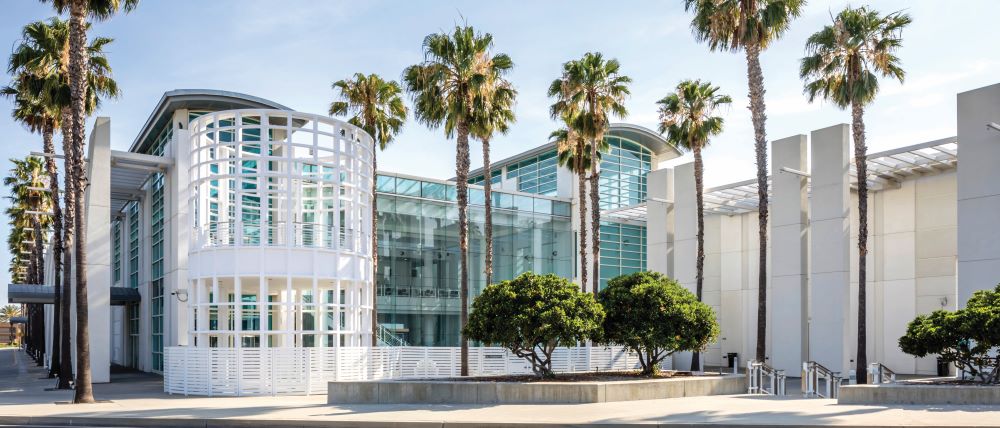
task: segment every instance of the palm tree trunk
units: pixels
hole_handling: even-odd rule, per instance
[[[856,370],[857,384],[867,384],[866,370],[867,366],[866,311],[866,271],[867,237],[868,232],[867,215],[868,191],[865,135],[863,117],[863,106],[859,103],[852,103],[852,125],[855,148],[855,159],[857,174],[859,221],[858,244],[859,255],[858,266],[858,324]]]
[[[696,294],[698,301],[702,301],[703,291],[704,267],[704,261],[705,257],[704,244],[703,183],[704,170],[700,146],[695,145],[694,151],[694,167],[696,191],[697,221],[697,247],[696,270]],[[701,370],[700,361],[700,352],[694,352],[692,356],[691,367],[692,372]]]
[[[72,207],[74,207],[75,189],[74,181],[71,170],[72,157],[70,148],[72,144],[72,118],[68,108],[64,108],[61,113],[61,129],[63,140],[64,164],[64,189],[63,198],[65,210],[63,214],[62,236],[59,250],[62,254],[61,263],[63,273],[62,276],[60,310],[60,327],[61,351],[60,362],[61,366],[58,389],[69,389],[73,374],[71,348],[71,324],[70,315],[71,309],[72,273],[73,267],[70,248],[73,244],[74,236],[75,212]],[[58,200],[58,191],[54,195]]]
[[[574,161],[578,177],[579,213],[580,222],[579,229],[579,259],[581,284],[581,290],[585,292],[588,284],[587,247],[588,246],[586,221],[587,217],[587,192],[586,194],[587,181],[585,174],[583,158],[585,147],[581,138],[578,143]]]
[[[89,345],[89,323],[86,258],[86,222],[82,199],[86,188],[83,164],[83,153],[85,129],[85,103],[87,75],[86,28],[87,0],[73,0],[70,6],[70,74],[71,106],[73,121],[73,143],[71,148],[74,152],[73,177],[78,184],[75,190],[81,194],[74,200],[74,206],[67,205],[67,210],[76,210],[76,221],[74,225],[76,230],[75,255],[77,339],[77,380],[75,390],[74,403],[94,403],[91,379]]]
[[[62,215],[59,194],[58,170],[54,157],[55,152],[53,139],[54,129],[54,124],[50,122],[45,124],[42,131],[43,137],[43,150],[46,155],[45,160],[46,172],[49,178],[49,197],[53,215],[53,226],[52,249],[54,269],[52,282],[55,294],[53,324],[53,344],[52,361],[49,373],[50,378],[58,376],[60,380],[56,388],[61,388],[65,377],[67,389],[69,385],[68,379],[62,374],[63,362],[63,357],[61,305],[62,298],[61,294],[62,288],[61,282],[62,232]]]
[[[751,43],[747,46],[746,53],[748,72],[748,82],[750,105],[755,138],[755,149],[757,169],[758,195],[758,225],[759,245],[757,331],[755,359],[763,363],[766,357],[767,289],[767,250],[769,206],[768,201],[768,179],[767,148],[765,122],[766,122],[763,75],[759,59],[759,46]]]
[[[461,341],[461,367],[460,376],[469,376],[468,357],[469,351],[468,339],[465,334],[464,329],[468,320],[469,281],[467,256],[468,250],[468,221],[467,217],[468,197],[468,175],[470,163],[469,146],[468,140],[469,136],[469,125],[462,120],[458,125],[457,140],[456,171],[457,181],[456,185],[459,213],[460,277],[461,310],[460,315]]]
[[[373,286],[372,299],[371,325],[372,331],[371,345],[374,347],[378,345],[378,320],[377,316],[378,284],[378,250],[377,221],[378,217],[377,208],[377,156],[378,146],[373,138],[372,147],[372,171],[371,202],[371,241],[372,245],[371,249],[373,270],[372,282]]]
[[[492,185],[492,179],[490,157],[490,138],[482,138],[482,145],[485,180],[483,185],[485,202],[484,210],[485,212],[484,229],[485,249],[485,283],[488,287],[492,282],[493,266],[493,244],[492,205],[491,201]]]
[[[592,290],[595,295],[599,292],[600,280],[600,210],[599,183],[599,172],[598,145],[603,141],[603,135],[599,135],[592,141],[591,150],[591,166],[590,185],[592,236],[593,271],[592,286]]]

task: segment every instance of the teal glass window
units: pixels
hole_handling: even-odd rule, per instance
[[[646,226],[609,222],[601,222],[600,229],[600,282],[602,287],[606,286],[608,280],[616,276],[646,270]]]
[[[647,186],[646,182],[648,173],[651,169],[652,153],[647,149],[639,144],[627,139],[609,135],[606,139],[609,146],[609,151],[602,155],[601,168],[599,181],[600,205],[602,210],[614,209],[642,203],[646,201]]]

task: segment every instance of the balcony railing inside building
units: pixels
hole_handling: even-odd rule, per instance
[[[361,242],[367,242],[369,235],[356,230],[345,229],[320,223],[286,222],[281,221],[268,223],[231,221],[209,223],[197,229],[194,248],[231,247],[254,247],[258,246],[275,247],[297,247],[333,249],[349,252],[357,251],[361,246]]]

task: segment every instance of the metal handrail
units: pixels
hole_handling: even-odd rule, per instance
[[[871,384],[876,384],[895,383],[896,379],[896,373],[881,363],[877,362],[869,364],[869,379]]]
[[[802,389],[804,396],[809,397],[832,398],[837,398],[842,380],[839,372],[835,372],[814,361],[803,362]],[[820,380],[825,380],[825,394],[820,392]]]
[[[409,343],[402,337],[391,331],[381,324],[378,324],[376,331],[377,339],[380,346],[398,347],[405,346],[409,346]]]
[[[762,362],[754,361],[747,362],[747,371],[749,379],[748,386],[748,394],[756,394],[784,396],[786,376],[784,370],[778,370]]]

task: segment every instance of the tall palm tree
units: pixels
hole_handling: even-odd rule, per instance
[[[82,198],[77,197],[76,186],[78,182],[73,174],[71,109],[70,58],[70,24],[55,17],[47,21],[35,22],[23,27],[22,40],[10,57],[9,71],[18,77],[18,86],[23,88],[25,95],[36,97],[53,112],[61,129],[65,158],[63,230],[62,262],[63,270],[73,265],[71,247],[75,247],[74,235],[84,223],[78,219],[77,201],[82,203]],[[85,111],[88,115],[99,107],[101,98],[114,98],[120,94],[117,85],[111,76],[111,69],[103,48],[113,41],[109,38],[97,37],[87,47],[87,78]],[[71,291],[73,278],[67,274],[62,277],[60,305],[61,330],[60,361],[60,373],[67,373],[60,377],[59,388],[69,388],[69,380],[72,376],[69,335]],[[55,186],[52,195],[58,195],[58,186]],[[75,243],[85,242],[81,239]]]
[[[470,133],[482,142],[484,181],[484,203],[485,217],[484,224],[485,258],[484,263],[485,285],[492,284],[493,235],[492,214],[492,173],[490,159],[490,143],[495,133],[506,134],[515,118],[513,107],[517,93],[511,84],[501,75],[492,75],[482,88],[482,102],[477,105],[475,110],[478,116],[470,128]],[[482,62],[478,65],[488,74],[491,70],[490,64]]]
[[[38,213],[47,213],[50,209],[49,199],[45,193],[37,189],[45,188],[49,179],[46,174],[43,160],[36,157],[30,156],[24,159],[11,159],[13,166],[8,175],[3,180],[4,185],[11,191],[8,198],[11,202],[11,207],[7,211],[16,227],[20,227],[26,231],[20,242],[15,242],[22,251],[27,246],[30,254],[27,281],[33,284],[38,284],[44,282],[44,260],[43,241],[47,230],[51,225],[51,218],[47,215]]]
[[[808,38],[806,44],[806,57],[801,60],[800,75],[805,82],[804,89],[811,103],[818,97],[831,101],[840,108],[851,108],[855,163],[857,172],[859,223],[858,246],[859,253],[858,268],[858,335],[856,365],[859,383],[867,383],[867,377],[861,375],[867,366],[866,333],[866,264],[868,228],[867,219],[868,190],[867,177],[867,151],[863,119],[865,106],[873,101],[879,90],[878,77],[888,77],[903,82],[905,73],[896,54],[902,43],[901,32],[912,20],[907,14],[896,12],[885,15],[866,7],[853,8],[847,7],[834,18],[834,22]]]
[[[10,323],[13,317],[20,316],[21,312],[19,307],[16,305],[8,304],[0,308],[0,322],[5,323]],[[14,343],[16,339],[16,328],[11,324],[9,324],[8,334],[9,334],[9,339],[8,343]]]
[[[484,104],[485,88],[490,79],[506,75],[513,66],[511,59],[505,54],[492,52],[493,38],[490,33],[477,33],[471,26],[456,26],[451,34],[443,33],[430,34],[423,40],[424,62],[405,68],[403,75],[404,84],[414,101],[414,112],[417,119],[431,128],[443,126],[447,138],[455,136],[457,143],[456,168],[456,186],[459,211],[460,279],[461,312],[460,317],[460,327],[464,330],[468,317],[468,224],[467,211],[468,203],[469,137],[475,121],[483,116],[476,113],[476,106]],[[461,376],[468,376],[468,341],[463,332],[461,342]]]
[[[373,263],[372,279],[373,287],[377,287],[378,252],[376,195],[377,151],[385,150],[399,132],[405,122],[408,110],[402,99],[400,85],[395,81],[387,81],[375,74],[355,73],[351,79],[345,79],[334,82],[331,87],[338,91],[336,100],[331,103],[329,110],[331,116],[350,116],[349,122],[363,129],[373,138],[372,159],[371,213],[372,217],[372,246],[371,251]],[[372,293],[373,304],[371,317],[372,335],[372,344],[377,345],[377,294],[373,288]]]
[[[757,170],[758,194],[758,225],[759,247],[757,333],[755,359],[764,362],[766,355],[767,248],[767,231],[769,214],[766,121],[763,74],[759,58],[760,53],[784,34],[792,20],[800,15],[804,0],[684,0],[685,9],[695,13],[691,25],[696,38],[700,41],[707,42],[711,50],[744,51],[746,58],[750,108],[753,127]]]
[[[667,140],[673,145],[693,152],[697,211],[696,293],[698,300],[702,301],[703,289],[705,252],[704,247],[704,222],[703,183],[704,169],[701,151],[708,146],[710,138],[721,133],[723,129],[724,119],[715,115],[718,109],[731,103],[732,99],[727,95],[720,94],[717,86],[698,80],[686,80],[679,83],[675,91],[658,101],[660,118],[659,131],[666,134]],[[697,351],[692,358],[692,371],[700,370],[700,359]]]
[[[85,120],[88,115],[87,108],[89,98],[87,89],[90,78],[88,74],[90,56],[87,43],[88,18],[100,21],[108,20],[119,11],[129,12],[138,5],[139,0],[40,0],[47,3],[51,2],[58,13],[70,12],[70,52],[69,59],[71,107],[70,116],[72,135],[71,153],[66,153],[68,164],[73,168],[66,173],[78,184],[73,190],[84,190],[85,171],[82,160],[85,141]],[[88,307],[87,306],[86,230],[85,214],[81,198],[74,198],[74,205],[67,204],[67,210],[74,210],[78,221],[74,225],[77,240],[75,244],[75,256],[77,339],[77,380],[74,398],[74,403],[94,403],[90,368]],[[67,185],[66,192],[71,190]]]
[[[48,97],[33,93],[27,88],[35,77],[25,71],[20,71],[20,75],[15,78],[14,86],[8,86],[0,90],[4,95],[14,99],[15,107],[12,113],[13,118],[34,133],[41,133],[43,141],[43,151],[45,155],[45,167],[49,185],[49,202],[52,208],[53,230],[53,240],[52,247],[54,267],[52,283],[55,291],[54,314],[52,361],[49,373],[50,378],[59,376],[58,388],[68,390],[70,377],[60,375],[63,341],[65,340],[68,355],[69,332],[68,325],[62,325],[61,319],[62,304],[61,263],[63,250],[62,235],[62,213],[59,198],[58,170],[56,166],[53,136],[59,121],[59,110]]]
[[[620,74],[620,63],[615,59],[605,60],[601,53],[588,52],[580,59],[564,63],[561,77],[553,81],[549,88],[548,95],[557,99],[549,110],[553,118],[559,118],[568,113],[574,120],[573,128],[590,141],[591,159],[598,159],[598,149],[602,148],[604,136],[610,124],[609,116],[623,118],[628,114],[623,102],[630,93],[628,85],[632,80],[627,76]],[[589,177],[590,186],[593,268],[593,290],[595,294],[599,291],[600,241],[599,162],[592,162]]]
[[[587,229],[584,224],[588,209],[586,202],[587,192],[587,179],[586,174],[591,168],[591,143],[576,130],[574,118],[567,114],[563,116],[564,126],[552,132],[548,139],[556,144],[557,152],[557,161],[559,165],[568,169],[577,177],[578,197],[580,202],[578,206],[581,225],[578,232],[581,286],[584,291],[587,286],[588,272],[587,261]],[[608,148],[601,148],[598,152],[598,160],[600,160],[600,154]]]

